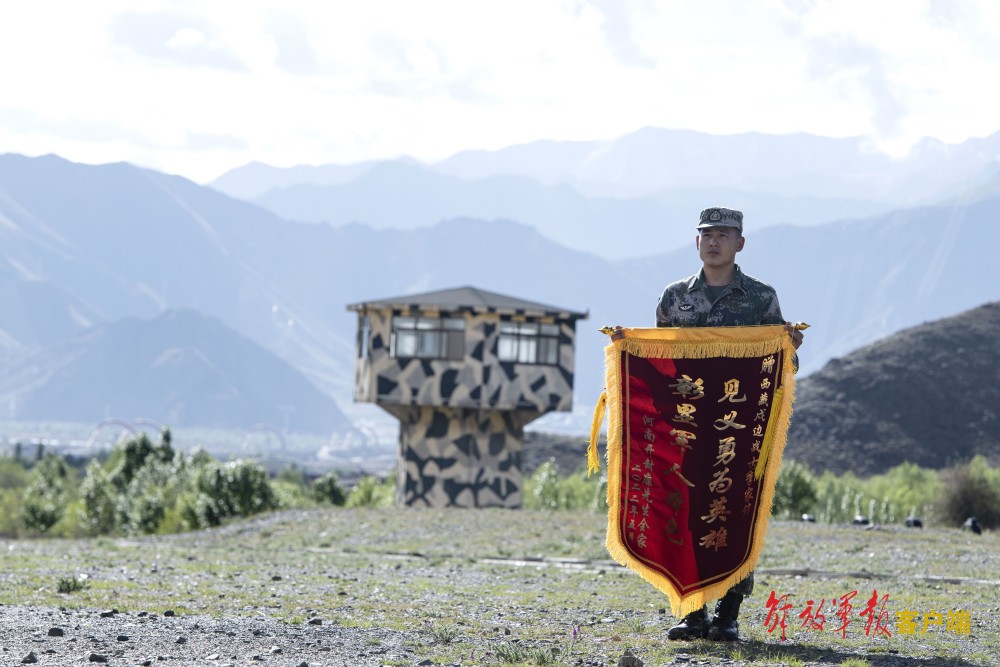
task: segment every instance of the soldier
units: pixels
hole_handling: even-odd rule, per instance
[[[665,289],[656,310],[656,324],[660,327],[704,327],[785,324],[796,350],[803,340],[803,334],[783,320],[775,290],[770,286],[743,273],[735,262],[736,254],[744,248],[742,211],[714,206],[701,212],[696,244],[703,266],[699,273],[670,284]],[[738,637],[738,612],[743,599],[753,591],[753,572],[747,578],[733,586],[716,604],[715,616],[709,621],[707,607],[689,614],[668,631],[668,640],[707,638],[714,641],[735,641]]]

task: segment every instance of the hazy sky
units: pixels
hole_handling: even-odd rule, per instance
[[[955,142],[1000,131],[1000,3],[993,0],[564,0],[429,0],[223,1],[37,0],[4,4],[0,16],[0,151],[37,155],[53,152],[79,162],[129,161],[205,182],[251,160],[277,165],[339,163],[406,155],[431,162],[467,148],[493,149],[537,139],[610,139],[648,125],[723,134],[749,131],[871,137],[880,148],[899,154],[924,135]]]

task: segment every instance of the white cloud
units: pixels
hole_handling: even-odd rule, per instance
[[[407,154],[431,161],[465,148],[496,148],[530,139],[607,139],[648,125],[714,132],[809,132],[833,136],[868,135],[885,147],[900,151],[925,134],[951,141],[997,132],[1000,104],[987,84],[1000,78],[1000,6],[988,0],[969,2],[890,0],[874,3],[851,0],[678,2],[587,0],[432,1],[310,2],[151,0],[138,11],[126,0],[95,0],[87,3],[45,2],[0,9],[0,59],[20,66],[0,69],[0,151],[55,152],[79,161],[129,160],[206,180],[251,159],[277,164],[343,162]]]

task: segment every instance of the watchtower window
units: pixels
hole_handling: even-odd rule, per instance
[[[559,326],[554,324],[507,322],[501,322],[497,351],[499,361],[535,364],[547,364],[554,365],[558,363],[559,338]]]
[[[369,341],[371,333],[371,320],[369,316],[366,315],[361,318],[361,324],[359,328],[359,338],[357,347],[360,358],[367,358],[369,354]]]
[[[394,317],[392,325],[391,346],[391,356],[398,358],[422,358],[462,360],[465,355],[465,318]]]

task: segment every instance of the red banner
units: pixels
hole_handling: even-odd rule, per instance
[[[754,569],[762,544],[791,409],[792,383],[791,345],[782,326],[686,329],[625,329],[622,337],[610,345],[607,352],[608,398],[611,417],[608,438],[609,485],[608,498],[610,507],[608,547],[613,556],[669,594],[676,614],[683,614],[722,594]]]

